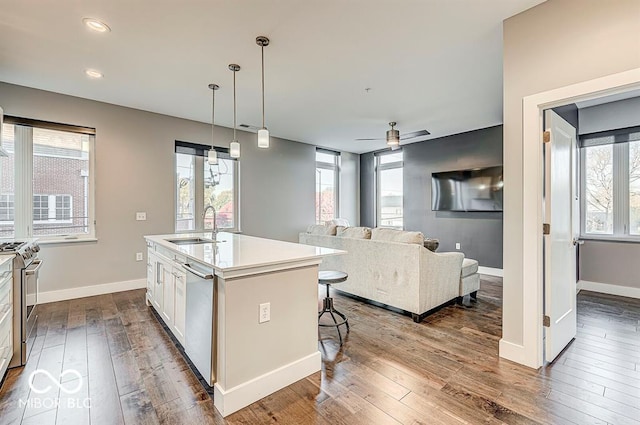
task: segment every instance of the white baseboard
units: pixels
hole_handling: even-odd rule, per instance
[[[42,304],[73,299],[119,292],[136,289],[145,288],[147,284],[145,278],[139,279],[88,286],[51,291],[41,292],[38,293],[38,304]]]
[[[497,277],[503,277],[504,273],[503,274],[503,269],[489,267],[479,266],[478,269],[478,273]]]
[[[640,288],[617,285],[581,280],[577,284],[578,291],[584,290],[613,295],[628,297],[633,298],[640,299]]]
[[[257,401],[266,396],[314,373],[321,370],[321,356],[320,352],[316,352],[310,355],[232,388],[227,390],[222,389],[218,383],[214,384],[214,405],[224,418],[225,417]]]

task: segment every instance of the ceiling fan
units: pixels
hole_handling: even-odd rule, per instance
[[[398,129],[393,128],[398,124],[395,122],[389,122],[391,129],[386,131],[386,138],[366,138],[354,139],[357,141],[371,141],[386,140],[386,144],[393,150],[398,149],[401,141],[412,139],[425,136],[430,135],[430,132],[426,130],[421,130],[401,135]]]

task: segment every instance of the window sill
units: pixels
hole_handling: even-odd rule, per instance
[[[84,243],[89,242],[93,243],[98,241],[98,239],[94,237],[86,237],[82,238],[78,238],[70,239],[61,238],[41,239],[38,238],[38,245],[48,245],[69,244]]]
[[[582,235],[579,239],[586,241],[606,242],[629,243],[633,243],[640,244],[640,236],[625,237],[613,236],[586,235]]]

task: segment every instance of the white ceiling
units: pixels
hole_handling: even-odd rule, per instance
[[[434,138],[502,123],[502,20],[542,2],[538,0],[338,0],[312,1],[290,0],[180,0],[111,0],[0,0],[0,80],[47,90],[209,123],[211,114],[211,94],[207,83],[217,82],[221,87],[216,96],[216,124],[232,127],[232,73],[226,65],[237,62],[243,69],[237,74],[238,96],[238,123],[260,125],[260,48],[254,43],[257,35],[269,36],[272,44],[265,48],[267,126],[275,136],[357,153],[383,148],[384,142],[354,142],[354,138],[383,137],[389,121],[397,121],[401,134],[427,128]],[[113,30],[105,35],[91,32],[82,24],[83,17],[96,17],[106,22]],[[83,73],[87,67],[103,71],[104,80],[90,80]]]

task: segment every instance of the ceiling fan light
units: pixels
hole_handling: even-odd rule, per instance
[[[269,138],[270,140],[269,132],[267,128],[262,128],[257,132],[258,138],[258,147],[261,148],[269,148],[270,142]]]
[[[387,139],[387,145],[390,146],[399,146],[400,142],[399,138],[391,137]]]
[[[207,158],[209,165],[216,165],[218,164],[218,160],[217,151],[214,149],[210,149],[208,152],[208,158]]]
[[[230,143],[229,150],[230,148],[229,153],[232,158],[239,158],[240,156],[240,143],[236,140],[235,140]]]

